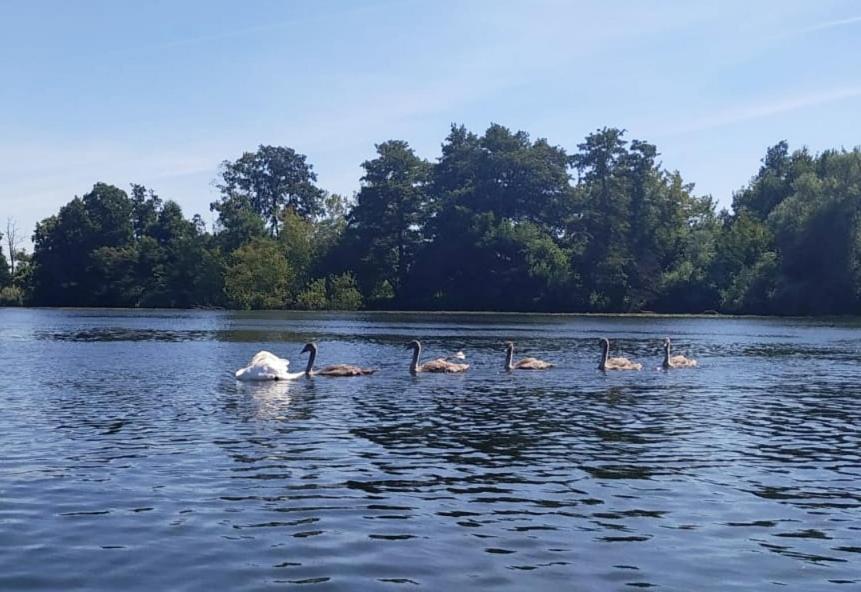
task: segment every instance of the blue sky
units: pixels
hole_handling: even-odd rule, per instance
[[[605,125],[626,128],[630,136],[657,143],[663,163],[724,205],[755,172],[766,147],[782,139],[814,150],[861,145],[861,4],[853,1],[678,1],[608,2],[469,0],[270,1],[0,1],[0,227],[10,215],[28,236],[37,222],[100,180],[127,188],[130,182],[143,183],[182,205],[188,216],[200,212],[209,223],[218,164],[262,143],[288,145],[309,156],[324,188],[349,195],[358,188],[361,162],[373,156],[375,142],[405,138],[423,156],[434,159],[452,121],[480,132],[494,121],[574,150],[588,132]]]

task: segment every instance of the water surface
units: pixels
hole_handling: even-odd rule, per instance
[[[569,590],[861,590],[861,326],[848,321],[593,317],[532,315],[328,314],[0,309],[0,590],[268,590],[294,586],[322,590]],[[257,351],[266,348],[302,367],[301,346],[310,339],[320,343],[319,363],[353,362],[380,368],[371,378],[304,380],[255,386],[238,384],[231,375]],[[428,357],[464,350],[472,367],[466,376],[409,375],[406,340],[422,338]],[[519,354],[540,356],[559,365],[546,373],[503,372],[504,339],[515,339]],[[615,353],[644,362],[642,373],[598,373],[599,336],[613,339]],[[678,351],[700,359],[698,369],[660,372],[660,339],[672,334]]]

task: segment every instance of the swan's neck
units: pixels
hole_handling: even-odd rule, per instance
[[[308,363],[305,372],[306,376],[310,377],[311,376],[317,353],[316,349],[312,348],[309,353]]]
[[[607,361],[609,356],[609,349],[608,345],[604,344],[602,346],[602,353],[601,360],[599,366],[599,370],[605,370]]]
[[[512,363],[514,351],[513,348],[508,348],[507,351],[506,356],[505,369],[509,371],[513,369],[513,363]]]
[[[412,360],[410,367],[410,372],[414,374],[418,371],[418,363],[421,350],[421,346],[419,345],[414,347]]]
[[[664,346],[665,352],[663,363],[663,367],[668,368],[670,365],[670,359],[671,345],[668,343]]]

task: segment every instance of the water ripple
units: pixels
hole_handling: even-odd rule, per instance
[[[310,315],[271,313],[1,310],[0,352],[8,367],[30,369],[0,376],[0,589],[253,590],[285,585],[330,590],[413,588],[542,590],[577,585],[585,589],[746,590],[777,586],[797,590],[851,589],[861,581],[861,414],[856,395],[861,373],[861,333],[855,321],[636,318],[523,315]],[[357,362],[381,368],[371,379],[236,384],[230,373],[259,349],[274,350],[300,364],[299,349],[310,338],[319,341],[321,363]],[[473,367],[466,376],[409,376],[403,342],[421,336],[429,356],[464,349]],[[604,375],[597,371],[597,338],[608,335],[616,352],[645,362],[643,372]],[[501,341],[517,338],[519,352],[555,361],[553,372],[506,374]],[[672,334],[677,349],[700,359],[695,371],[660,372],[660,338]]]

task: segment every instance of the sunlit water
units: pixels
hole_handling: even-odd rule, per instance
[[[32,310],[5,309],[0,318],[0,590],[263,590],[295,585],[324,590],[413,589],[622,590],[634,587],[680,590],[861,590],[861,326],[829,321],[462,315],[331,315]],[[238,384],[231,374],[260,349],[268,349],[303,367],[299,351],[308,339],[320,343],[319,364],[347,362],[379,367],[374,377],[304,380],[255,386]],[[473,367],[466,375],[409,375],[405,341],[419,337],[429,358],[463,349]],[[599,335],[613,339],[614,352],[644,362],[643,372],[604,374],[597,371]],[[549,372],[503,372],[504,339],[517,340],[518,354],[539,356],[559,365]],[[700,360],[698,369],[660,372],[660,339],[671,334],[678,350]]]

